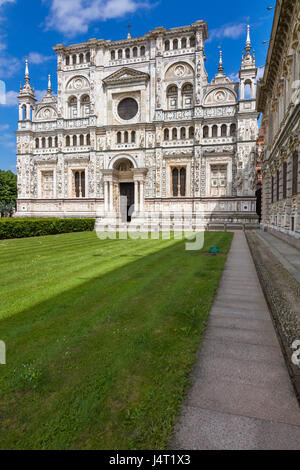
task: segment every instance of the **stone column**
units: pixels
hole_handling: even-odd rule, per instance
[[[110,195],[109,208],[111,213],[113,210],[113,183],[112,181],[108,183],[111,185],[109,186],[110,190],[109,193],[110,191]]]
[[[106,180],[104,183],[104,209],[106,213],[108,210],[108,183]]]
[[[144,208],[144,183],[142,180],[140,183],[140,212],[143,212]]]
[[[137,213],[139,211],[138,194],[138,183],[139,185],[138,181],[134,181],[134,200],[135,212]]]

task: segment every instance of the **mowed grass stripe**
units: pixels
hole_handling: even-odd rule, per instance
[[[6,340],[8,347],[8,365],[0,370],[1,409],[0,448],[41,449],[69,449],[73,448],[126,449],[166,448],[170,437],[208,314],[226,258],[224,254],[212,257],[196,252],[186,252],[184,242],[159,240],[154,242],[144,241],[106,241],[106,253],[139,254],[138,258],[112,257],[110,265],[106,257],[103,269],[92,261],[92,270],[86,274],[87,264],[83,261],[82,278],[91,277],[75,286],[66,282],[65,288],[45,301],[44,297],[10,317],[0,321],[0,337]],[[223,254],[228,252],[233,234],[207,233],[204,251],[211,245],[219,244]],[[88,250],[81,251],[89,258],[95,250],[94,244]],[[59,236],[54,238],[52,251],[54,259]],[[77,264],[76,276],[80,270]]]

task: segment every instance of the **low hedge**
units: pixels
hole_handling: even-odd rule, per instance
[[[95,219],[69,219],[47,218],[0,218],[0,239],[20,238],[40,236],[74,232],[89,231],[93,231],[95,222]]]

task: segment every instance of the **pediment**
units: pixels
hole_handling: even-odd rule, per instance
[[[115,72],[107,77],[103,80],[104,84],[109,85],[138,82],[145,82],[149,80],[149,74],[133,69],[126,67],[125,67]]]
[[[209,91],[204,98],[204,105],[213,106],[226,104],[226,105],[230,104],[234,104],[237,102],[237,98],[234,92],[231,90],[227,88],[223,87],[218,88],[214,88],[214,89]]]

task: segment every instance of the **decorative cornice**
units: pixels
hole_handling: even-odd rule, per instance
[[[145,82],[149,80],[150,78],[149,74],[127,67],[123,67],[123,68],[103,79],[103,83],[106,85],[113,85],[121,83],[128,83],[144,81]]]

